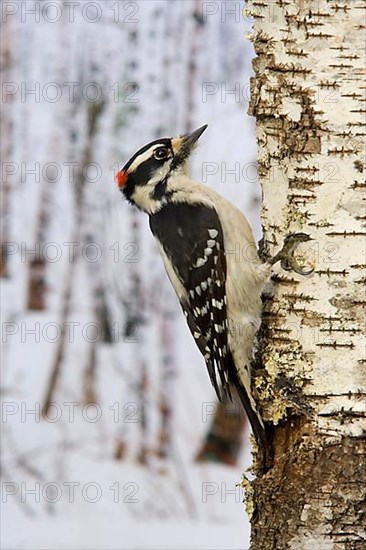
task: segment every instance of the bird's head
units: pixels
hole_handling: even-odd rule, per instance
[[[149,143],[134,154],[121,170],[117,173],[115,178],[119,188],[128,200],[142,210],[150,213],[162,203],[169,194],[169,179],[186,171],[186,163],[198,140],[208,125],[204,125],[191,133],[174,138],[162,138]]]

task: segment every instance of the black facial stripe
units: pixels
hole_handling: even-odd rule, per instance
[[[157,160],[153,157],[148,159],[138,166],[136,170],[128,174],[128,180],[132,180],[134,183],[134,185],[145,185],[157,169],[161,167],[161,161]]]
[[[171,150],[171,139],[169,138],[162,138],[151,142],[145,146],[135,153],[135,155],[126,163],[122,169],[123,171],[127,171],[132,164],[136,159],[138,156],[145,152],[151,147],[155,145],[161,145],[162,147],[166,147]]]
[[[160,200],[164,197],[170,197],[174,194],[173,193],[172,191],[167,191],[167,178],[165,178],[165,179],[156,184],[152,194],[152,198],[156,200]]]
[[[153,157],[148,159],[140,165],[138,167],[135,171],[129,173],[126,185],[122,188],[122,192],[128,200],[134,204],[132,196],[137,186],[145,186],[157,169],[161,168],[162,164],[167,161],[167,159],[161,160],[157,160]],[[167,176],[164,179],[156,183],[152,192],[152,198],[156,200],[160,200],[164,197],[170,196],[174,193],[167,191]]]
[[[129,173],[126,185],[122,189],[123,194],[125,195],[127,199],[131,200],[132,195],[136,187],[145,185],[148,181],[153,173],[161,166],[161,161],[157,160],[154,158],[149,158],[144,162],[133,172]]]

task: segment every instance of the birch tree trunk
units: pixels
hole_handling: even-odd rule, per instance
[[[356,0],[351,2],[292,0],[253,0],[248,3],[246,13],[254,18],[255,76],[252,80],[250,113],[256,117],[259,171],[263,193],[262,221],[264,234],[263,255],[270,256],[280,247],[284,234],[302,229],[314,239],[303,251],[308,259],[312,256],[315,269],[312,277],[303,277],[278,269],[273,278],[273,295],[266,300],[260,347],[261,367],[256,384],[266,420],[274,425],[271,434],[274,451],[274,467],[258,477],[251,486],[252,534],[252,550],[304,549],[309,550],[366,548],[365,471],[365,342],[364,337],[365,229],[364,138],[365,134],[364,27],[364,2]]]

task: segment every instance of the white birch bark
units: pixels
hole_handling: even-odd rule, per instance
[[[350,2],[293,0],[249,1],[245,12],[254,19],[253,41],[256,53],[250,111],[256,118],[259,169],[263,195],[262,221],[264,234],[264,253],[269,256],[279,249],[284,235],[292,231],[306,231],[314,240],[304,250],[308,259],[312,259],[315,269],[312,277],[303,277],[277,269],[273,284],[273,297],[266,300],[262,336],[262,369],[257,382],[266,420],[273,423],[274,466],[269,472],[257,478],[253,485],[252,549],[362,549],[366,543],[364,510],[361,505],[365,495],[365,331],[364,318],[365,292],[365,163],[364,158],[365,114],[364,3],[357,0]]]

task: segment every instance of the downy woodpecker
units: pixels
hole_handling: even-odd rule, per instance
[[[205,360],[211,381],[220,400],[225,395],[231,399],[230,386],[236,388],[250,422],[262,456],[266,455],[267,443],[264,425],[251,392],[251,365],[255,335],[260,325],[262,305],[261,298],[262,291],[270,275],[271,265],[280,260],[283,268],[303,273],[293,257],[293,252],[299,242],[308,240],[308,236],[302,233],[291,234],[285,240],[284,247],[273,259],[265,263],[259,258],[251,229],[244,215],[231,203],[211,189],[191,179],[188,173],[187,161],[198,139],[208,126],[204,125],[192,133],[178,137],[157,139],[139,150],[116,175],[116,182],[127,200],[149,216],[150,228],[155,238],[169,278],[178,297],[192,335]],[[240,250],[240,257],[236,257],[235,250]]]

